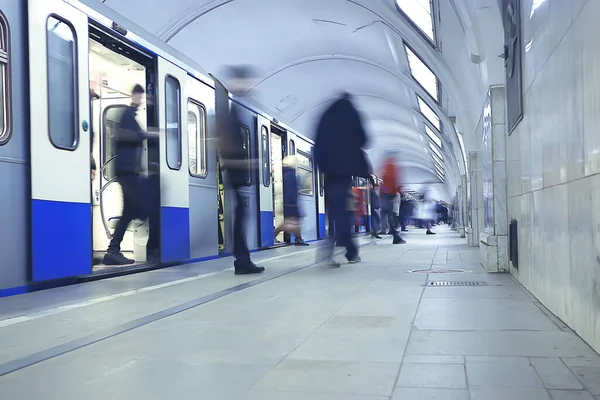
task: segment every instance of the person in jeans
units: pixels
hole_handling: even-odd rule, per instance
[[[127,258],[121,253],[121,243],[128,226],[134,219],[144,219],[149,218],[150,229],[147,247],[147,256],[150,263],[158,263],[159,209],[154,180],[142,175],[141,158],[144,140],[157,136],[157,134],[144,132],[139,125],[136,119],[136,113],[142,101],[145,91],[140,85],[135,85],[132,92],[132,104],[124,110],[115,137],[115,165],[116,181],[121,185],[123,196],[123,210],[117,224],[108,248],[102,262],[106,265],[121,265],[134,264],[134,260]]]
[[[314,149],[315,160],[319,170],[324,173],[328,210],[335,224],[335,240],[330,242],[327,248],[327,255],[331,260],[332,265],[339,266],[339,264],[332,259],[335,242],[346,248],[346,257],[349,263],[355,263],[360,261],[357,247],[352,239],[350,228],[352,213],[348,208],[348,202],[352,187],[352,177],[368,177],[370,170],[363,148],[367,141],[366,135],[359,112],[354,105],[350,94],[345,92],[335,100],[331,106],[322,114],[318,124]]]
[[[372,176],[369,178],[370,186],[371,210],[371,224],[372,222],[371,231],[371,236],[377,239],[381,239],[378,233],[378,229],[380,228],[380,202],[379,195],[377,192],[378,185],[375,181]]]
[[[224,172],[224,179],[228,189],[235,191],[236,203],[233,235],[234,269],[236,275],[262,273],[265,269],[254,264],[251,259],[245,236],[246,210],[244,206],[242,189],[246,184],[246,179],[251,172],[246,159],[246,152],[239,113],[239,107],[237,103],[233,103],[226,118],[223,129],[219,129],[219,159]],[[249,66],[235,66],[229,68],[229,89],[234,95],[242,97],[252,87],[254,74]]]

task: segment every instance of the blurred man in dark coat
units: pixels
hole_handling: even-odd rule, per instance
[[[317,165],[324,174],[328,210],[335,224],[335,241],[346,248],[346,257],[350,263],[355,263],[360,261],[357,247],[352,240],[350,229],[351,213],[348,209],[349,196],[351,196],[352,182],[352,177],[368,177],[370,170],[363,148],[366,144],[367,140],[360,115],[352,102],[350,94],[344,92],[324,113],[320,119],[317,129],[314,152]],[[333,257],[333,240],[328,248],[328,256]],[[339,265],[335,263],[332,259],[332,264]]]
[[[233,103],[222,129],[219,130],[219,150],[221,166],[225,172],[224,176],[228,189],[234,190],[236,195],[236,203],[233,237],[235,275],[260,273],[264,271],[264,267],[256,266],[251,260],[245,233],[246,211],[241,190],[246,184],[247,178],[251,171],[248,165],[254,164],[246,159],[247,151],[245,147],[238,107],[237,103]],[[253,83],[254,74],[250,66],[235,66],[228,69],[229,77],[228,88],[235,96],[244,96]]]

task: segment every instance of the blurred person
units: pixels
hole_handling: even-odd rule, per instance
[[[378,185],[372,176],[369,179],[370,188],[371,208],[371,224],[372,222],[371,231],[371,236],[377,239],[381,239],[381,236],[379,236],[378,231],[380,224],[380,214],[379,216],[380,208],[380,202],[379,195],[377,192]]]
[[[135,85],[132,92],[132,104],[123,111],[115,136],[115,171],[116,181],[121,185],[123,196],[123,209],[105,255],[102,262],[106,265],[121,265],[132,264],[136,261],[127,258],[121,253],[120,246],[128,226],[134,219],[144,219],[149,218],[149,236],[147,246],[147,258],[150,263],[158,263],[159,211],[158,197],[156,195],[155,180],[143,175],[144,169],[141,164],[141,157],[145,140],[159,135],[155,133],[149,133],[142,130],[136,119],[137,110],[141,104],[145,91],[141,85]]]
[[[265,269],[254,264],[251,259],[245,236],[246,210],[244,206],[242,189],[245,185],[247,176],[251,173],[246,158],[246,151],[244,147],[244,141],[239,113],[239,107],[236,103],[232,103],[225,121],[219,132],[219,144],[220,164],[224,172],[224,179],[228,189],[234,191],[236,196],[236,204],[233,235],[234,271],[236,275],[262,273]],[[253,85],[256,74],[250,66],[232,66],[227,70],[228,86],[229,91],[238,97],[243,97]],[[251,164],[256,166],[256,160],[252,160]]]
[[[298,197],[299,189],[296,171],[296,164],[297,160],[295,155],[287,156],[283,159],[283,182],[284,220],[283,224],[276,228],[273,235],[276,237],[282,232],[290,233],[295,236],[295,240],[294,244],[297,246],[309,246],[302,238],[301,231],[301,218],[303,217],[298,206]]]
[[[351,211],[348,204],[352,190],[352,177],[368,177],[370,169],[363,148],[367,141],[366,135],[359,112],[354,105],[350,94],[344,91],[322,115],[318,123],[314,148],[315,160],[318,167],[325,175],[325,180],[328,211],[332,217],[335,227],[334,231],[335,241],[346,248],[346,257],[349,263],[355,263],[360,261],[357,247],[352,239],[350,228]],[[332,265],[339,266],[337,262],[333,261],[334,242],[330,241],[326,249],[327,255],[331,260]]]
[[[396,227],[396,222],[394,218],[395,203],[397,203],[399,211],[399,204],[396,200],[398,189],[398,172],[393,157],[389,156],[386,161],[384,167],[384,171],[382,177],[383,183],[381,187],[381,204],[382,220],[388,223],[388,230],[387,234],[392,235],[394,244],[403,244],[407,242],[398,234]]]

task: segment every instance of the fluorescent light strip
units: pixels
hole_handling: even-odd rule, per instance
[[[425,117],[436,129],[441,130],[441,126],[439,117],[437,115],[427,104],[421,97],[417,95],[418,105],[419,105],[419,109],[421,112]]]
[[[412,77],[430,94],[433,99],[439,102],[439,95],[438,91],[439,83],[437,76],[432,71],[405,43],[405,48]]]
[[[441,159],[443,159],[443,157],[439,150],[438,150],[432,142],[430,142],[429,145],[431,150]]]
[[[426,133],[429,137],[432,140],[441,148],[443,148],[441,139],[426,125],[425,124],[425,129]]]

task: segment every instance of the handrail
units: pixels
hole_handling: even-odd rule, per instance
[[[113,177],[106,182],[100,189],[99,195],[100,211],[102,221],[106,235],[109,240],[113,238],[111,234],[104,214],[102,197],[104,191],[109,185],[117,180],[117,178]],[[107,161],[103,163],[100,169],[100,180],[104,175],[104,171],[109,163],[117,157],[116,155],[112,155]]]

